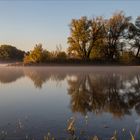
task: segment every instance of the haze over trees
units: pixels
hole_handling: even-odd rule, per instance
[[[54,63],[62,62],[66,62],[70,63],[77,62],[90,62],[95,63],[93,62],[108,63],[112,62],[123,63],[136,63],[134,62],[140,63],[140,15],[135,20],[125,15],[124,12],[120,11],[113,14],[110,18],[106,19],[102,17],[89,18],[85,16],[78,19],[72,19],[70,26],[70,33],[67,39],[68,46],[67,51],[63,50],[61,45],[57,46],[55,51],[50,51],[43,48],[42,44],[37,44],[31,51],[27,52],[22,51],[12,46],[8,45],[2,45],[0,48],[0,59],[3,60],[7,59],[14,60],[23,60],[24,64],[37,63],[41,63],[56,62]]]

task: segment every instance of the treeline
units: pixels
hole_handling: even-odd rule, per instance
[[[21,51],[11,46],[12,50],[8,50],[6,45],[0,47],[0,59],[15,59],[15,57],[23,60],[24,64],[40,63],[59,62],[66,62],[71,63],[76,62],[74,63],[81,62],[79,63],[85,62],[96,63],[94,62],[105,63],[140,63],[140,15],[134,20],[130,17],[125,16],[124,12],[120,11],[120,12],[115,13],[108,19],[101,17],[96,17],[90,19],[86,17],[82,17],[79,19],[72,19],[70,26],[70,34],[68,38],[68,46],[67,51],[63,51],[61,47],[57,47],[56,50],[51,52],[43,48],[41,44],[37,44],[34,49],[28,52]],[[3,54],[3,48],[5,49]],[[8,53],[11,52],[11,54]]]
[[[73,19],[70,25],[70,37],[68,38],[68,42],[70,46],[68,49],[69,54],[73,53],[78,55],[80,57],[78,58],[87,59],[93,59],[104,60],[113,62],[114,61],[133,61],[139,58],[140,44],[140,17],[136,17],[135,23],[132,22],[132,18],[130,17],[126,17],[124,13],[122,12],[118,12],[114,14],[113,14],[111,18],[107,19],[105,19],[102,17],[98,17],[91,19],[86,18],[88,17],[82,17],[79,19]]]
[[[67,53],[64,51],[63,51],[61,46],[57,47],[56,46],[56,50],[51,52],[46,49],[43,49],[42,44],[36,44],[36,45],[33,50],[27,53],[26,54],[24,58],[24,64],[37,63],[43,63],[52,62],[56,62],[58,59],[58,62],[62,60],[63,61],[65,61],[68,57]]]
[[[1,45],[0,48],[0,59],[1,61],[5,61],[14,60],[12,61],[17,60],[19,61],[20,59],[20,61],[23,60],[25,52],[16,48],[16,47],[9,45]]]

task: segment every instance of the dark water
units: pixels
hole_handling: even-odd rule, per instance
[[[45,140],[43,137],[49,133],[59,140],[65,140],[73,137],[67,131],[68,120],[72,117],[75,121],[75,135],[82,140],[88,139],[95,135],[98,136],[104,140],[108,140],[116,130],[119,139],[130,139],[130,129],[135,136],[136,140],[140,139],[140,129],[139,131],[140,123],[140,67],[64,67],[42,67],[8,68],[1,67],[0,70],[0,140],[23,140],[27,139],[34,140]]]

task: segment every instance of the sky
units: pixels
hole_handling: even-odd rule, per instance
[[[50,50],[55,50],[57,45],[61,44],[62,48],[65,50],[68,48],[67,39],[70,33],[69,24],[73,18],[79,18],[82,16],[87,16],[90,18],[98,16],[103,16],[106,18],[110,17],[115,11],[123,10],[127,16],[132,16],[133,20],[140,15],[140,0],[0,0],[0,44],[9,44],[14,46],[20,49],[27,51],[31,50],[36,44],[41,43],[43,44],[43,48]]]

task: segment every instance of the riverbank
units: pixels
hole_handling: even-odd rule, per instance
[[[137,62],[124,62],[112,61],[114,62],[108,61],[98,61],[90,60],[86,61],[80,60],[69,60],[65,61],[61,60],[63,61],[57,60],[50,60],[52,61],[48,61],[44,63],[33,63],[25,64],[21,61],[0,61],[0,66],[140,66],[140,62],[136,61]]]
[[[19,66],[17,65],[22,66],[23,64],[23,62],[14,60],[13,61],[5,60],[0,60],[0,67],[13,66]]]
[[[37,67],[38,65],[38,67],[45,66],[86,66],[84,67],[89,66],[140,66],[140,64],[130,63],[39,63],[35,64],[37,63],[28,64],[24,64],[20,62],[21,63],[17,62],[19,63],[15,62],[17,63],[11,63],[3,64],[3,66],[21,66],[28,67],[33,66]]]

